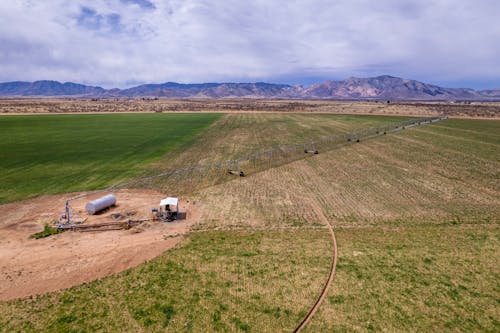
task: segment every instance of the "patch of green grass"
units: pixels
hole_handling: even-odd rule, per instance
[[[31,238],[38,239],[48,237],[52,235],[57,234],[64,232],[64,230],[62,229],[54,228],[50,226],[47,223],[46,225],[45,223],[44,228],[41,232],[36,233],[31,236]]]
[[[39,195],[95,189],[119,183],[132,178],[145,170],[147,166],[175,147],[188,147],[193,141],[196,135],[220,116],[220,114],[123,114],[16,116],[0,117],[0,203],[23,199]]]

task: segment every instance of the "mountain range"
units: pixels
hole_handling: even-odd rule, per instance
[[[500,89],[488,90],[477,90],[466,88],[445,88],[417,81],[384,75],[371,78],[357,78],[353,77],[340,81],[327,81],[307,87],[299,85],[293,86],[284,84],[258,83],[217,83],[183,84],[171,82],[159,84],[146,84],[124,89],[105,89],[101,87],[91,86],[68,82],[46,81],[24,82],[20,81],[0,83],[0,97],[23,97],[52,96],[61,97],[65,96],[95,98],[118,97],[204,98],[258,98],[283,99],[287,98],[298,99],[345,99],[378,100],[382,99],[397,100],[500,100]]]

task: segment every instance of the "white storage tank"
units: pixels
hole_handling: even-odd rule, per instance
[[[85,208],[88,214],[92,215],[104,209],[114,205],[116,204],[116,199],[115,195],[111,194],[107,195],[86,204]]]

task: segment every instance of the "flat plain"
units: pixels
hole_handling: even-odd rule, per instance
[[[449,119],[435,124],[416,127],[277,165],[242,178],[221,174],[216,182],[200,177],[185,183],[183,199],[195,202],[200,216],[190,233],[174,248],[134,268],[81,285],[43,295],[0,303],[0,329],[4,331],[244,331],[263,332],[292,331],[313,304],[326,280],[331,259],[331,241],[319,215],[325,216],[334,228],[338,244],[338,261],[335,277],[325,300],[306,328],[309,332],[352,331],[498,331],[500,326],[498,309],[500,272],[496,260],[500,253],[500,120]],[[156,155],[137,173],[148,176],[162,170],[235,158],[270,146],[315,139],[334,133],[344,133],[404,118],[404,107],[395,117],[334,114],[232,113],[222,115],[187,143]],[[152,182],[142,186],[164,191],[163,184]],[[53,237],[67,237],[64,233]]]
[[[63,98],[53,98],[35,99],[26,98],[24,99],[0,99],[0,114],[28,114],[105,113],[190,112],[220,112],[224,113],[241,112],[251,112],[310,113],[361,114],[388,115],[421,116],[431,116],[444,115],[456,117],[494,119],[500,117],[500,102],[459,102],[385,101],[317,100],[247,99],[166,99],[162,98],[158,99],[145,98],[139,99],[117,99],[113,98],[93,99]]]

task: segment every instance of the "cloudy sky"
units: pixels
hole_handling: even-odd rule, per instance
[[[47,79],[78,82],[106,87],[125,87],[146,82],[157,83],[171,81],[184,83],[226,81],[248,82],[261,81],[308,85],[328,79],[343,79],[350,76],[365,77],[388,74],[451,87],[500,88],[500,0],[290,0],[286,1],[262,0],[11,0],[0,2],[0,81]]]

